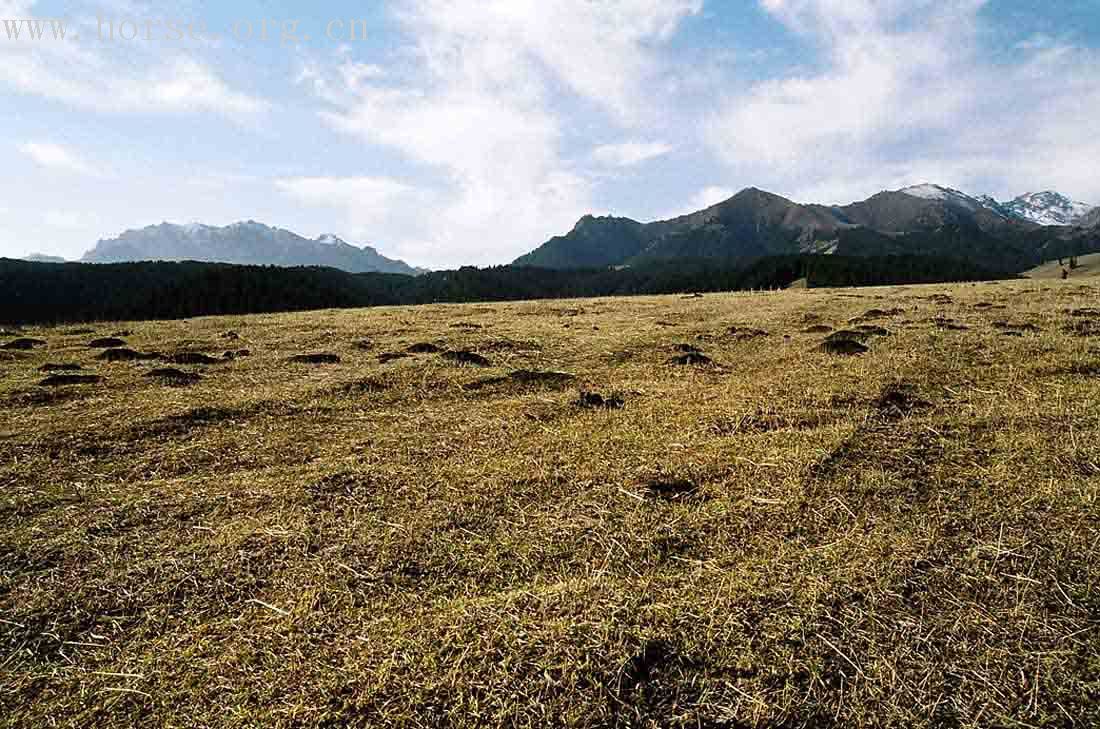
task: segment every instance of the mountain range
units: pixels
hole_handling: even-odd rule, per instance
[[[971,196],[948,187],[926,184],[895,191],[883,191],[868,199],[845,206],[801,204],[753,187],[709,208],[677,218],[645,224],[627,218],[584,216],[570,233],[552,239],[534,251],[516,260],[515,265],[562,269],[628,266],[679,259],[719,259],[728,264],[745,263],[768,256],[813,253],[861,257],[917,254],[962,259],[1001,270],[1023,271],[1046,260],[1100,250],[1100,212],[1052,192],[1025,195],[1007,203]]]
[[[924,184],[884,193],[845,206],[800,203],[751,187],[709,208],[668,220],[644,223],[627,218],[584,216],[568,234],[553,238],[535,250],[517,259],[513,265],[549,269],[569,269],[623,267],[688,260],[721,260],[724,265],[741,266],[768,256],[799,254],[833,254],[850,257],[921,255],[960,259],[1001,271],[1021,271],[1064,256],[1100,251],[1100,210],[1050,191],[1026,194],[1005,203],[988,196],[976,197],[941,185]],[[125,232],[117,238],[99,241],[81,260],[87,263],[116,263],[138,261],[192,261],[255,265],[332,267],[351,273],[421,274],[426,271],[386,257],[370,246],[354,246],[331,234],[312,239],[253,221],[224,226],[162,224]],[[26,260],[51,263],[63,260],[35,254]]]
[[[125,232],[117,238],[99,241],[81,260],[87,263],[115,263],[137,261],[191,261],[291,267],[296,266],[322,266],[340,269],[352,273],[378,272],[417,275],[424,272],[401,261],[387,258],[370,246],[359,247],[352,245],[333,235],[327,235],[311,240],[286,230],[275,228],[253,221],[249,221],[218,228],[201,224],[179,225],[165,223]]]

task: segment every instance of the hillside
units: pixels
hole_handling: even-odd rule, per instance
[[[25,329],[0,338],[0,662],[0,718],[11,727],[530,727],[931,727],[1100,726],[1100,519],[1098,294],[1096,283],[1022,281],[993,284],[428,306]],[[110,335],[125,341],[113,356],[89,344]],[[821,350],[833,330],[852,330],[831,351]]]
[[[117,238],[99,241],[82,259],[85,263],[113,263],[155,261],[190,261],[289,267],[316,266],[336,268],[351,273],[375,272],[414,275],[420,272],[403,262],[386,258],[369,246],[359,247],[351,245],[335,236],[325,235],[312,241],[289,231],[249,221],[221,227],[197,224],[185,225],[163,224],[127,231]]]
[[[1089,278],[1100,276],[1100,254],[1089,254],[1078,258],[1079,267],[1069,272],[1072,279]],[[1067,267],[1057,261],[1051,261],[1028,271],[1024,275],[1030,278],[1039,279],[1061,279],[1063,272]]]
[[[827,253],[848,256],[924,255],[954,258],[995,270],[1025,271],[1067,249],[1080,253],[1100,251],[1100,239],[1077,228],[1039,225],[1030,219],[1041,215],[1056,218],[1065,199],[1053,193],[1029,197],[1028,215],[989,198],[976,198],[940,185],[921,185],[902,190],[882,192],[866,200],[844,206],[802,204],[752,187],[717,205],[683,217],[645,224],[623,218],[584,218],[571,233],[554,238],[515,262],[520,265],[562,269],[602,266],[635,266],[646,262],[688,259],[714,259],[741,266],[765,256]]]

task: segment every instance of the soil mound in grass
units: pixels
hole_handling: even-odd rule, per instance
[[[97,384],[102,383],[103,379],[100,375],[77,374],[55,374],[46,378],[39,383],[41,387],[54,387]]]
[[[671,358],[667,363],[675,366],[689,366],[705,368],[715,367],[716,363],[711,358],[700,351],[691,351],[684,354]]]
[[[32,338],[18,338],[0,346],[0,349],[25,351],[44,346],[48,343],[43,340]]]
[[[916,411],[931,408],[931,403],[919,396],[916,386],[911,383],[903,382],[894,382],[886,385],[874,403],[875,409],[882,415],[888,418],[895,419],[906,417]]]
[[[446,360],[457,364],[481,367],[492,367],[491,361],[481,355],[474,352],[462,350],[453,351],[443,352],[442,357]]]
[[[184,352],[170,356],[167,361],[172,364],[189,366],[210,365],[221,364],[224,360],[198,352]]]
[[[733,326],[728,329],[729,335],[738,340],[745,341],[761,338],[769,336],[769,332],[758,328],[739,326]]]
[[[164,358],[160,353],[145,353],[126,348],[114,348],[112,349],[107,349],[100,354],[96,359],[108,362],[125,362],[158,360]]]
[[[105,337],[92,340],[88,345],[89,348],[98,349],[104,349],[125,347],[127,343],[123,339],[116,337]]]
[[[993,327],[1004,332],[1031,333],[1037,333],[1041,331],[1040,327],[1032,323],[1016,323],[1005,321],[993,322]]]
[[[495,386],[506,384],[513,384],[537,386],[541,385],[552,387],[569,385],[577,379],[574,374],[563,372],[548,372],[528,370],[517,370],[504,377],[493,377],[480,380],[464,385],[463,389],[469,391],[476,391]]]
[[[818,324],[806,328],[802,330],[802,333],[807,334],[828,334],[833,332],[833,328],[830,326],[822,324]]]
[[[820,345],[820,349],[828,354],[842,356],[854,356],[867,354],[870,350],[866,345],[854,338],[828,338]]]
[[[605,396],[596,392],[581,391],[579,398],[575,403],[579,408],[594,410],[600,409],[609,410],[618,410],[625,407],[625,401],[622,396],[615,394]]]
[[[196,373],[187,372],[174,368],[161,368],[152,370],[144,375],[146,378],[160,380],[168,384],[175,385],[188,385],[195,384],[202,380],[202,377]]]
[[[437,354],[444,351],[442,348],[434,344],[425,342],[414,344],[406,348],[405,352],[412,354]]]
[[[293,356],[289,359],[290,363],[312,365],[323,365],[340,364],[341,358],[337,355],[329,353],[314,353],[312,354],[302,354]]]
[[[47,373],[50,372],[71,372],[83,369],[81,365],[73,363],[48,363],[39,367],[39,372]]]
[[[650,495],[666,501],[675,501],[688,499],[698,494],[699,486],[690,480],[682,479],[659,479],[648,482],[645,486]]]
[[[932,320],[932,324],[935,328],[946,331],[968,331],[969,327],[958,322],[953,319],[945,317],[937,317]]]

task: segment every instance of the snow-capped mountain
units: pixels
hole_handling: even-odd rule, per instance
[[[354,273],[377,272],[415,275],[422,272],[401,261],[387,258],[370,246],[358,247],[347,243],[334,235],[324,235],[315,240],[310,240],[289,231],[270,227],[252,220],[223,227],[216,227],[195,223],[185,225],[163,224],[125,232],[118,238],[100,241],[81,260],[92,263],[111,263],[135,261],[180,261],[184,260],[254,265],[299,266],[326,266]]]
[[[972,209],[983,207],[1004,217],[1045,226],[1066,226],[1079,224],[1093,208],[1088,204],[1072,200],[1064,195],[1053,191],[1025,194],[1007,202],[1001,202],[988,195],[972,196],[954,189],[932,184],[923,184],[900,190],[905,194],[927,200],[936,200]]]
[[[1015,217],[1046,226],[1066,226],[1075,224],[1090,212],[1092,206],[1071,199],[1054,191],[1046,191],[1037,193],[1028,193],[1002,205],[1005,210]]]
[[[934,184],[922,184],[902,189],[898,192],[925,200],[936,200],[951,203],[973,210],[988,206],[982,199],[973,197],[958,190]]]

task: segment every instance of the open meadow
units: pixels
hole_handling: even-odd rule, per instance
[[[0,727],[1015,727],[1100,726],[1100,278],[957,285],[389,308],[41,328],[5,332],[0,340]]]

